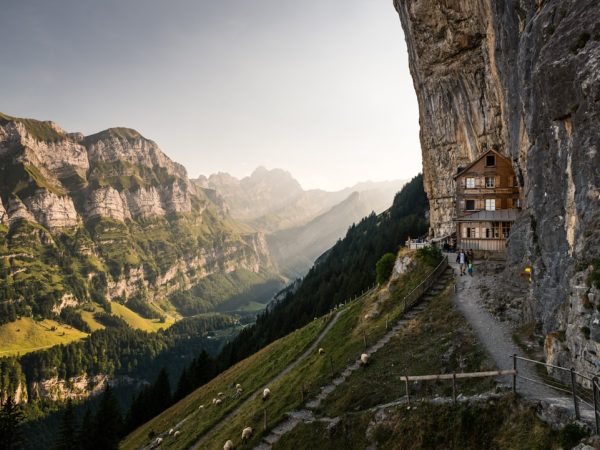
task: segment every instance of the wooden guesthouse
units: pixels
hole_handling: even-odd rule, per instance
[[[520,190],[510,160],[493,150],[488,150],[468,166],[460,171],[455,177],[456,187],[456,211],[455,216],[457,244],[457,248],[488,251],[505,251],[506,242],[521,205]]]

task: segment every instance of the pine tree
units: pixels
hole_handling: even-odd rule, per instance
[[[152,390],[153,415],[155,415],[162,411],[171,405],[172,398],[170,385],[168,373],[164,367],[163,367],[160,372]]]
[[[113,450],[118,450],[119,443],[123,430],[123,422],[120,408],[118,402],[113,393],[108,383],[101,398],[99,407],[95,417],[93,428],[94,427],[92,449]]]
[[[55,450],[72,450],[78,448],[79,435],[78,432],[77,421],[74,407],[70,398],[67,402],[63,415],[55,448]]]
[[[10,395],[0,410],[0,450],[13,450],[21,447],[21,441],[20,424],[25,416],[21,408],[13,399]]]
[[[89,407],[88,407],[85,412],[79,431],[77,440],[78,444],[75,448],[79,448],[85,450],[93,448],[94,430],[94,422],[92,413]]]

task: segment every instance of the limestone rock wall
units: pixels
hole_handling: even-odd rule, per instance
[[[409,62],[419,103],[425,186],[431,202],[432,233],[442,235],[450,230],[454,189],[452,177],[460,167],[488,148],[493,148],[510,157],[523,190],[524,212],[511,233],[507,276],[514,276],[526,264],[533,264],[534,279],[524,304],[523,319],[541,321],[547,333],[566,334],[561,355],[557,343],[547,346],[551,361],[568,360],[582,370],[600,370],[600,363],[593,357],[595,335],[589,332],[597,318],[591,313],[582,314],[579,304],[584,293],[594,308],[600,301],[589,286],[582,275],[590,262],[600,257],[600,132],[600,8],[595,0],[394,0],[408,44]]]

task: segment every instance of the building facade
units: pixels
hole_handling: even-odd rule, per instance
[[[510,160],[493,150],[488,150],[468,166],[460,171],[455,177],[456,187],[455,212],[456,234],[458,248],[489,251],[504,251],[511,228],[521,207],[520,189]]]

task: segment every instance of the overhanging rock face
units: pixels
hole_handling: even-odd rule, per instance
[[[525,196],[525,213],[513,229],[509,243],[509,268],[516,274],[525,263],[532,264],[535,274],[524,312],[524,319],[542,321],[545,331],[564,330],[567,338],[550,353],[555,356],[568,349],[573,363],[582,370],[598,370],[600,363],[590,356],[600,351],[591,332],[600,301],[597,291],[586,283],[589,262],[600,257],[600,55],[600,9],[596,0],[394,0],[407,41],[410,67],[419,103],[425,186],[431,202],[431,224],[434,235],[443,235],[452,229],[454,187],[452,177],[458,169],[491,147],[511,158]],[[580,309],[583,296],[587,307]]]

